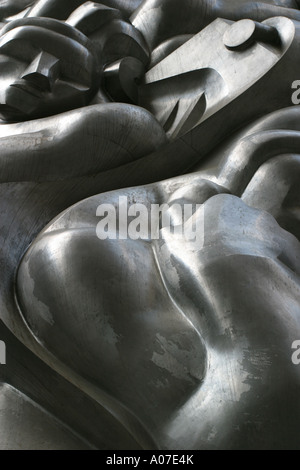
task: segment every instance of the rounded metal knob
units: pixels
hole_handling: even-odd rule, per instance
[[[228,49],[233,50],[237,50],[244,49],[250,46],[253,42],[258,41],[264,42],[275,45],[279,43],[280,39],[279,34],[276,28],[248,19],[243,19],[231,25],[225,33],[223,39],[224,44]]]

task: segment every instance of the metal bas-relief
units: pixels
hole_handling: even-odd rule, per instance
[[[250,1],[112,0],[97,2],[50,0],[20,1],[0,6],[0,319],[0,449],[299,449],[300,393],[300,366],[293,360],[294,344],[300,341],[300,109],[291,99],[299,79],[300,13],[296,0]]]

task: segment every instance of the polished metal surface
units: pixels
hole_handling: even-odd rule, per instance
[[[228,135],[233,125],[237,127],[261,114],[263,108],[265,113],[287,106],[291,103],[290,86],[299,72],[296,63],[291,69],[289,57],[294,55],[299,48],[300,32],[300,23],[279,16],[265,21],[259,26],[265,34],[263,41],[255,39],[256,23],[250,20],[246,21],[250,31],[245,26],[245,21],[233,23],[223,19],[217,19],[203,30],[191,38],[147,72],[139,88],[139,104],[151,111],[164,128],[171,141],[180,137],[188,142],[199,152],[203,152],[208,138],[215,145],[217,141]],[[246,33],[245,47],[228,47],[229,41],[240,43],[240,38]],[[213,53],[210,46],[214,42]],[[230,120],[224,117],[230,115]]]
[[[300,340],[300,106],[292,106],[292,96],[300,79],[300,4],[295,0],[269,0],[262,3],[245,0],[194,0],[107,0],[94,2],[78,0],[9,1],[0,10],[0,144],[0,449],[163,449],[167,450],[254,449],[299,449],[300,393],[300,366],[292,360],[294,343]]]
[[[25,18],[10,22],[1,30],[0,43],[1,77],[0,108],[0,115],[4,120],[11,121],[25,120],[47,116],[88,104],[92,97],[96,93],[101,74],[101,70],[94,45],[80,32],[59,21],[47,18]]]
[[[57,19],[66,20],[69,15],[77,8],[86,3],[96,3],[120,10],[124,14],[128,17],[132,14],[141,3],[141,0],[96,0],[96,2],[85,2],[85,0],[39,0],[35,2],[31,0],[32,7],[27,14],[29,16],[39,16],[57,18]],[[27,4],[29,3],[27,0]]]
[[[167,39],[182,34],[195,34],[204,28],[217,18],[223,18],[235,21],[242,19],[251,19],[260,22],[271,17],[280,16],[284,16],[291,19],[300,20],[300,14],[298,10],[299,4],[298,0],[265,0],[262,2],[255,2],[247,0],[197,0],[189,2],[188,6],[180,0],[144,0],[140,6],[134,12],[131,17],[132,22],[143,34],[147,42],[152,49]]]
[[[1,21],[14,15],[18,14],[22,11],[27,9],[27,8],[32,6],[34,2],[34,0],[7,0],[0,5],[0,17]]]

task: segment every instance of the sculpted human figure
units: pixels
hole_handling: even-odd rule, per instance
[[[295,107],[280,111],[260,120],[234,136],[199,166],[197,172],[160,183],[95,196],[75,205],[63,213],[40,234],[25,255],[17,272],[16,300],[27,326],[39,343],[38,354],[56,370],[61,371],[61,361],[68,369],[68,379],[78,375],[86,382],[85,391],[95,386],[99,393],[104,389],[111,398],[110,409],[139,444],[172,449],[243,448],[297,448],[296,430],[300,412],[297,400],[299,384],[298,370],[291,361],[292,345],[299,335],[299,241],[279,226],[275,219],[298,237],[299,231],[297,212],[291,213],[287,201],[299,183],[299,159],[296,153],[300,127],[299,109]],[[158,240],[149,235],[141,239],[113,239],[100,240],[97,236],[99,206],[107,210],[109,203],[118,210],[120,197],[127,198],[128,209],[133,204],[139,211],[142,203],[150,212],[153,204],[167,204],[172,226],[171,231],[162,221]],[[178,206],[184,208],[184,204],[193,204],[193,219],[198,235],[195,240],[175,237],[174,228],[189,226],[192,220],[180,218]],[[280,165],[281,170],[277,180],[276,205],[265,206],[269,178]],[[137,419],[148,438],[129,425],[131,419]],[[251,199],[255,186],[260,197]],[[244,172],[236,165],[237,157]],[[113,293],[114,285],[118,292],[117,298]],[[258,432],[261,425],[267,433]],[[253,425],[257,431],[253,439]]]
[[[291,360],[293,343],[299,336],[300,245],[296,237],[281,228],[272,216],[249,198],[249,189],[260,172],[267,182],[273,166],[280,161],[288,188],[278,184],[277,207],[283,209],[274,213],[281,223],[287,195],[299,184],[299,157],[280,154],[283,140],[285,152],[292,152],[296,146],[291,136],[299,140],[300,112],[293,108],[262,120],[232,140],[218,170],[209,175],[207,170],[144,187],[133,188],[95,196],[77,204],[62,214],[40,234],[26,254],[18,271],[16,297],[27,325],[45,348],[87,380],[106,390],[130,412],[139,419],[158,447],[171,449],[254,448],[298,448],[295,431],[298,427],[300,408],[298,403],[299,375]],[[159,237],[153,238],[149,232],[132,239],[114,231],[122,217],[119,197],[127,199],[128,232],[135,215],[145,214],[141,206],[146,207],[150,219],[154,205],[167,204],[172,227],[161,222]],[[116,225],[108,223],[100,241],[97,226],[110,205],[116,209]],[[186,229],[191,223],[196,226],[194,239],[178,236],[178,228]],[[194,214],[185,220],[181,216],[187,203],[193,206]],[[245,170],[244,176],[237,166],[235,174],[231,166],[238,156]],[[263,182],[258,188],[262,202],[269,190]],[[295,124],[293,129],[279,131],[290,119]],[[256,146],[248,149],[244,142],[250,142],[254,138]],[[279,147],[274,151],[272,138],[277,140]],[[244,194],[250,205],[243,203]],[[294,226],[299,224],[295,213]],[[83,357],[78,351],[86,351]]]
[[[1,180],[25,181],[29,178],[48,180],[96,173],[118,167],[155,151],[159,152],[153,160],[153,169],[158,158],[173,170],[174,151],[181,156],[183,170],[187,169],[193,160],[202,159],[214,146],[237,127],[262,113],[288,105],[290,101],[289,88],[298,67],[289,65],[299,44],[300,31],[299,23],[282,17],[269,20],[263,24],[249,23],[266,31],[266,39],[253,41],[244,51],[229,51],[224,42],[224,35],[234,36],[245,28],[243,22],[232,23],[224,20],[216,20],[203,31],[153,67],[136,83],[136,74],[143,74],[143,65],[138,58],[126,57],[108,66],[103,66],[101,53],[108,49],[102,44],[99,50],[95,45],[95,18],[107,11],[89,4],[69,17],[69,25],[50,18],[25,18],[13,21],[3,28],[0,39],[3,67],[2,78],[3,84],[0,96],[0,111],[5,121],[17,121],[53,115],[37,122],[25,122],[21,125],[7,124],[1,128],[2,152],[0,158]],[[142,105],[138,107],[109,103],[114,95]],[[210,57],[208,46],[212,33],[216,39],[217,57]],[[84,108],[83,105],[92,104],[102,87],[105,104]],[[31,152],[37,132],[48,137],[41,139],[37,152]],[[131,137],[136,144],[129,152],[124,140]],[[7,158],[11,151],[11,136],[18,136],[14,141],[14,158]],[[121,130],[123,125],[129,128],[132,118],[134,123],[124,139]],[[94,39],[88,39],[77,27],[92,34]],[[181,65],[176,69],[172,70],[172,64],[176,64],[181,56]],[[264,63],[258,71],[254,66],[258,60]],[[18,47],[21,40],[24,50],[21,58]],[[65,114],[61,112],[74,108],[79,110]],[[172,142],[168,146],[164,130]],[[109,25],[119,20],[110,17]],[[230,119],[224,120],[225,113],[230,113]],[[265,101],[260,100],[260,93],[264,93]],[[139,128],[145,137],[141,140],[139,133]],[[267,85],[274,82],[274,90]],[[118,154],[111,157],[117,147]],[[92,131],[93,125],[100,130]],[[86,67],[80,67],[83,60]],[[38,158],[38,152],[45,156]],[[73,139],[73,147],[68,144]],[[104,32],[100,26],[99,34]],[[194,54],[199,51],[199,58]],[[157,123],[152,113],[162,126]]]
[[[32,180],[39,179],[50,180],[96,173],[120,166],[155,151],[167,143],[165,132],[150,113],[139,107],[113,103],[107,98],[107,103],[86,107],[95,96],[100,86],[103,65],[93,44],[85,35],[73,27],[57,20],[46,18],[25,18],[8,23],[2,31],[0,38],[0,59],[1,63],[0,88],[0,115],[4,122],[25,121],[21,123],[11,123],[0,126],[2,154],[0,158],[1,182]],[[126,127],[125,137],[122,133]]]
[[[113,15],[108,23],[108,31],[106,26],[95,27],[77,24],[82,18],[75,17],[75,21],[70,20],[70,24],[49,18],[24,18],[9,22],[1,31],[0,41],[1,77],[1,93],[0,97],[1,111],[1,117],[7,121],[17,121],[48,116],[89,104],[101,87],[101,75],[104,64],[113,60],[132,55],[143,61],[147,61],[147,52],[141,43],[142,39],[138,35],[138,31],[130,30],[130,25],[122,20],[115,19]],[[112,45],[116,35],[121,39],[127,39],[127,45],[115,48],[117,53],[112,52]],[[80,27],[87,33],[91,33],[91,40],[74,25]],[[92,9],[94,16],[98,13],[97,9]],[[84,13],[88,15],[90,11],[85,9]],[[107,96],[103,101],[110,101]]]
[[[16,121],[42,117],[80,107],[88,104],[98,89],[101,75],[101,65],[92,44],[84,35],[65,24],[52,19],[38,18],[19,20],[10,23],[2,29],[0,42],[1,78],[1,93],[0,97],[1,109],[1,117],[7,121]]]

